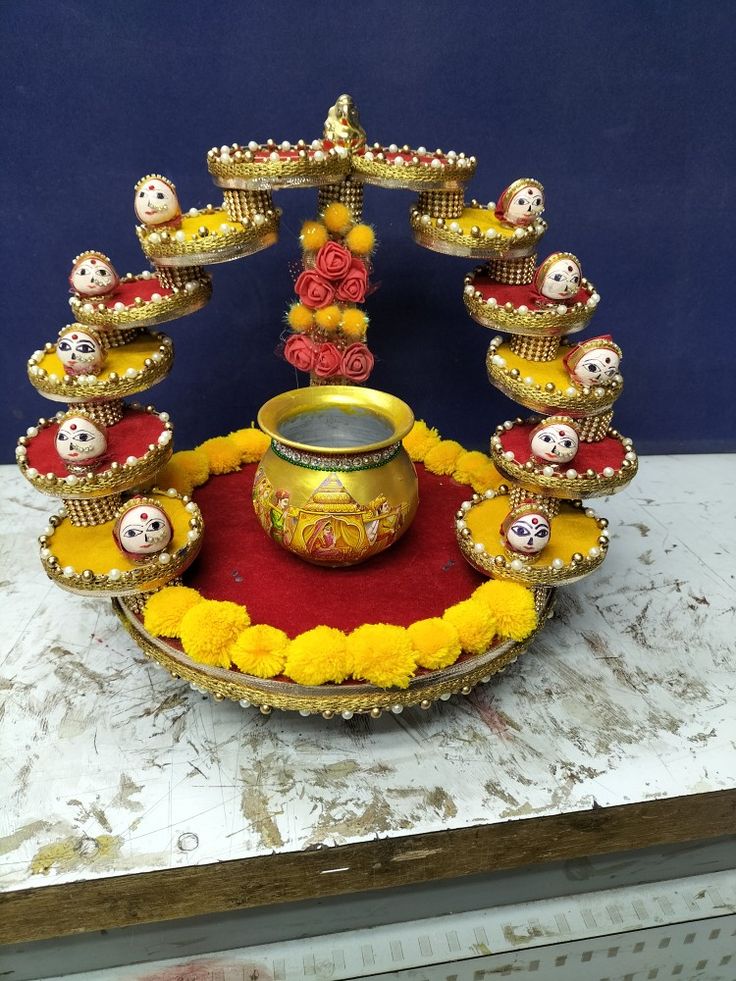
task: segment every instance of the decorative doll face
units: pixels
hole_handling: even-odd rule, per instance
[[[160,507],[147,503],[143,503],[127,509],[118,520],[116,527],[116,537],[121,550],[132,558],[140,558],[163,551],[171,542],[173,531],[169,518]]]
[[[533,183],[529,183],[515,193],[510,199],[504,210],[504,216],[507,221],[516,226],[524,227],[530,225],[544,210],[544,193],[540,186]]]
[[[67,374],[73,376],[97,374],[103,366],[105,353],[96,337],[81,329],[73,329],[65,331],[56,344],[56,353]]]
[[[535,429],[530,442],[531,450],[535,457],[548,463],[567,463],[575,457],[579,444],[578,434],[572,427],[564,423],[551,423]]]
[[[531,512],[523,515],[511,523],[506,533],[506,542],[511,550],[527,555],[534,555],[542,551],[550,539],[550,525],[546,516],[537,512]]]
[[[581,268],[572,258],[562,257],[551,263],[539,288],[540,293],[549,299],[558,300],[570,299],[579,292],[581,281]]]
[[[75,262],[70,275],[70,283],[75,292],[81,296],[88,297],[102,296],[111,292],[117,287],[119,280],[117,273],[110,263],[101,256],[90,256]]]
[[[585,352],[572,370],[573,378],[585,386],[605,386],[611,383],[619,370],[620,360],[618,353],[614,349],[604,346],[589,349]]]
[[[179,202],[175,191],[165,182],[157,178],[149,178],[144,184],[137,189],[135,196],[135,213],[141,223],[147,225],[161,225],[172,221],[178,217],[181,213]]]
[[[59,457],[70,467],[79,467],[94,466],[107,451],[107,438],[104,430],[91,420],[83,416],[70,416],[61,423],[56,433],[55,446]]]

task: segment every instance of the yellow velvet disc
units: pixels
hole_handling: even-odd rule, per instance
[[[152,358],[158,351],[161,344],[161,339],[149,333],[137,336],[124,345],[107,350],[104,366],[97,376],[101,380],[107,379],[112,371],[120,376],[124,375],[127,369],[143,370],[145,359]],[[38,366],[51,374],[63,377],[65,370],[55,352],[49,352],[41,359]]]
[[[66,518],[56,529],[54,535],[49,540],[49,547],[61,566],[70,566],[77,570],[90,569],[97,575],[106,575],[110,569],[116,568],[123,572],[138,568],[138,564],[128,559],[117,547],[112,532],[115,522],[111,520],[100,525],[85,527],[76,527]],[[187,545],[190,514],[181,500],[160,494],[150,494],[146,496],[157,500],[171,520],[175,535],[166,550],[170,554]]]
[[[557,357],[553,361],[541,362],[533,362],[525,359],[514,353],[508,345],[503,344],[498,347],[496,353],[505,359],[508,369],[518,369],[522,377],[531,377],[535,384],[539,384],[543,387],[550,382],[554,384],[557,389],[564,392],[568,387],[574,387],[569,374],[564,364],[563,359],[570,349],[566,346],[561,347]]]
[[[182,219],[179,228],[188,237],[196,236],[199,228],[204,226],[211,232],[218,232],[223,224],[228,224],[231,230],[241,232],[246,230],[240,222],[232,220],[224,209],[216,209],[211,212],[207,211],[190,216],[185,214]]]
[[[483,234],[489,229],[493,229],[499,237],[510,239],[514,237],[514,229],[501,223],[492,210],[468,207],[464,209],[461,216],[457,218],[446,220],[446,227],[455,222],[459,225],[463,234],[469,235],[472,227],[477,226]]]
[[[597,546],[600,532],[595,518],[586,516],[583,511],[563,503],[559,514],[552,519],[550,540],[535,563],[541,565],[550,564],[556,557],[568,563],[573,553],[587,554],[589,549]],[[501,523],[512,506],[507,496],[498,496],[492,499],[483,501],[466,513],[465,519],[474,541],[483,544],[491,555],[504,553],[500,530]]]

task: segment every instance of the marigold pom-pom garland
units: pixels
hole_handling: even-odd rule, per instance
[[[533,592],[519,584],[491,580],[479,586],[469,598],[449,607],[439,616],[420,620],[406,627],[383,623],[365,624],[348,633],[323,624],[290,638],[284,631],[265,623],[252,625],[246,608],[232,602],[204,599],[196,590],[182,586],[165,587],[149,599],[144,612],[144,627],[154,636],[179,638],[185,654],[203,664],[234,670],[260,678],[285,678],[303,686],[338,684],[353,679],[384,688],[406,688],[417,670],[438,670],[453,664],[462,654],[473,655],[486,651],[495,639],[524,640],[538,627]],[[259,460],[268,447],[269,437],[253,426],[208,441],[195,449],[174,454],[168,473],[201,483],[205,464],[210,475]],[[410,456],[434,472],[449,475],[459,482],[477,481],[479,475],[497,487],[501,478],[485,454],[464,449],[458,442],[442,439],[437,431],[418,420],[404,441]]]

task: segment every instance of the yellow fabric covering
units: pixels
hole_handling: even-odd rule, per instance
[[[228,224],[233,231],[245,231],[244,226],[240,222],[232,220],[228,214],[224,209],[217,209],[210,212],[206,212],[192,216],[184,215],[181,222],[180,228],[188,237],[196,234],[199,228],[203,226],[207,228],[210,232],[217,232],[222,224]]]
[[[503,225],[491,210],[467,207],[459,218],[444,220],[447,228],[453,221],[460,225],[462,232],[469,235],[472,227],[477,226],[484,233],[491,227],[500,237],[513,238],[515,229]]]
[[[127,344],[107,350],[103,368],[97,376],[100,379],[106,379],[112,371],[122,376],[129,367],[138,370],[143,369],[145,360],[152,357],[158,350],[161,342],[151,334],[147,333],[136,337]],[[37,365],[49,373],[63,377],[65,370],[56,353],[52,352],[45,355]]]
[[[90,568],[95,574],[104,575],[114,568],[124,571],[139,568],[138,564],[127,559],[117,547],[112,532],[114,520],[93,527],[76,527],[66,518],[57,528],[49,543],[50,549],[62,566],[70,566],[79,572]],[[174,536],[166,551],[172,554],[187,543],[190,515],[181,500],[163,495],[148,495],[163,507],[172,522],[174,529]]]
[[[598,545],[599,530],[595,519],[587,516],[583,512],[563,503],[560,514],[552,519],[550,541],[537,560],[538,564],[549,564],[557,557],[568,563],[571,555],[576,552],[586,555],[589,549]],[[468,512],[465,519],[474,541],[483,543],[490,555],[503,554],[503,548],[499,526],[511,507],[507,496],[501,496],[483,501]]]
[[[518,369],[522,378],[529,377],[533,378],[534,382],[543,386],[550,382],[554,384],[556,388],[563,391],[573,385],[570,376],[563,362],[563,357],[570,349],[566,346],[561,348],[559,354],[553,361],[545,362],[533,362],[523,359],[512,351],[508,345],[503,344],[497,350],[497,354],[504,358],[509,369]]]

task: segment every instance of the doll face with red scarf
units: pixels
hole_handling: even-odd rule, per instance
[[[159,178],[152,177],[145,180],[136,190],[134,203],[136,216],[143,225],[160,225],[172,222],[181,215],[181,211],[177,195],[173,187]]]
[[[79,295],[85,297],[96,297],[105,295],[113,291],[118,286],[119,278],[114,268],[105,257],[100,255],[91,255],[77,260],[73,266],[69,279],[73,290]]]
[[[107,438],[104,430],[89,419],[83,416],[70,416],[61,423],[56,434],[55,447],[60,458],[70,468],[77,467],[82,468],[95,466],[107,450]]]
[[[553,300],[568,300],[575,296],[580,289],[581,279],[581,268],[571,257],[560,257],[549,265],[539,286],[539,292],[544,296]]]
[[[600,347],[594,347],[584,353],[572,370],[573,378],[582,384],[588,386],[600,385],[605,386],[611,384],[619,370],[620,360],[618,353],[611,347],[606,347],[603,341]]]
[[[139,559],[162,551],[170,544],[173,534],[172,527],[169,518],[162,509],[155,505],[146,502],[127,509],[118,520],[116,527],[116,538],[122,551],[133,558]]]
[[[541,187],[534,182],[530,182],[514,193],[506,204],[504,210],[504,217],[509,223],[519,227],[525,227],[531,225],[544,210],[544,193]]]

